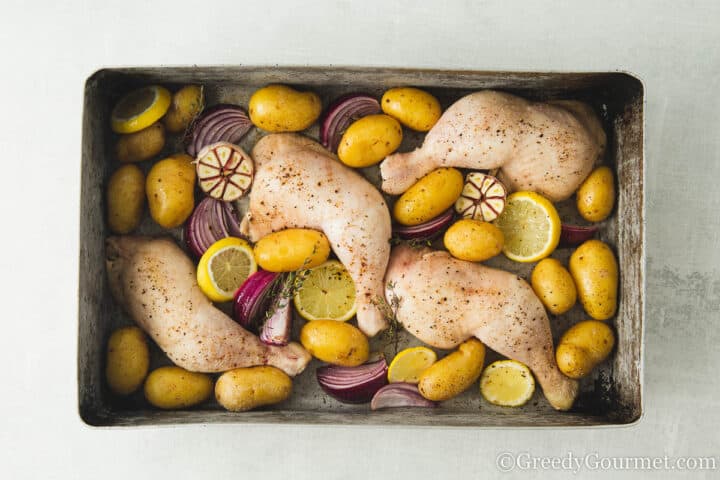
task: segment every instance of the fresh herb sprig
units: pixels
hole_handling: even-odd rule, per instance
[[[387,282],[387,289],[389,301],[385,298],[377,296],[373,302],[383,315],[388,324],[388,328],[383,333],[383,338],[385,342],[384,348],[393,345],[394,355],[397,355],[399,347],[399,333],[402,327],[397,318],[397,313],[401,299],[395,292],[395,282]]]

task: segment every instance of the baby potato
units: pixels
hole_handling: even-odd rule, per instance
[[[394,205],[393,212],[394,217],[400,224],[408,226],[418,225],[436,217],[452,206],[461,194],[464,183],[463,177],[460,171],[454,168],[438,168],[419,180],[403,194]]]
[[[427,92],[417,88],[407,87],[401,88],[393,88],[385,92],[381,100],[381,105],[383,112],[397,119],[400,123],[409,128],[417,131],[426,132],[431,129],[441,116],[442,111],[439,101],[432,95]]]
[[[132,163],[144,161],[153,157],[161,152],[165,144],[165,128],[162,123],[157,122],[142,130],[133,133],[120,136],[116,144],[115,153],[118,160],[123,163]]]
[[[313,124],[320,115],[322,106],[319,96],[313,92],[300,92],[284,85],[269,85],[254,92],[249,102],[249,115],[253,125],[270,132],[293,132],[305,130]]]
[[[458,395],[471,386],[480,376],[484,362],[485,354],[485,347],[479,340],[472,338],[459,345],[458,349],[435,363],[423,372],[420,377],[418,388],[423,397],[433,401],[445,401]]]
[[[396,119],[382,113],[363,117],[351,124],[343,135],[338,147],[338,158],[345,164],[351,167],[360,168],[366,167],[376,164],[398,148],[402,141],[402,128]]]
[[[204,100],[203,87],[199,85],[186,85],[172,95],[172,101],[168,110],[163,119],[167,131],[171,133],[177,133],[184,132],[192,121],[202,110],[204,106]]]
[[[538,263],[533,270],[531,277],[531,284],[534,291],[548,311],[554,315],[559,315],[568,311],[575,305],[577,298],[577,292],[575,284],[570,274],[558,260],[551,258],[545,258]]]
[[[180,409],[195,406],[205,401],[211,396],[213,388],[213,381],[210,376],[202,373],[191,372],[176,366],[168,366],[158,368],[150,373],[145,382],[144,391],[145,397],[149,403],[156,407],[167,410]]]
[[[610,168],[605,165],[594,170],[581,185],[576,194],[576,200],[577,208],[582,217],[587,220],[593,222],[599,222],[606,219],[610,214],[613,208],[615,200],[615,190],[613,174]]]
[[[300,337],[301,343],[310,354],[319,359],[328,363],[344,366],[357,366],[366,362],[369,356],[369,341],[360,330],[351,324],[332,320],[314,320],[305,324],[301,330]]]
[[[328,239],[322,232],[306,229],[286,229],[268,235],[260,239],[254,246],[254,256],[259,266],[265,270],[275,272],[284,272],[295,271],[301,268],[313,268],[325,262],[330,254],[330,247]]]
[[[614,254],[608,245],[598,240],[588,240],[578,247],[570,257],[569,270],[576,285],[579,298],[587,314],[595,320],[607,320],[615,314],[617,306],[618,272],[618,266]]]
[[[137,228],[141,220],[145,199],[145,176],[137,165],[123,165],[110,178],[107,189],[107,202],[108,224],[111,231],[118,234],[128,234]]]
[[[615,344],[615,337],[611,328],[603,322],[591,320],[587,320],[578,323],[566,331],[561,338],[556,351],[556,361],[561,372],[570,378],[579,379],[588,376],[594,368],[608,357]]]
[[[444,245],[453,256],[462,260],[478,262],[486,260],[499,254],[502,250],[504,243],[504,237],[502,231],[496,226],[490,223],[472,219],[461,219],[453,224],[446,232],[444,236]]]
[[[106,379],[109,387],[115,393],[121,395],[127,395],[134,392],[141,386],[147,375],[149,366],[149,350],[145,335],[138,327],[124,327],[113,332],[108,342],[107,349]]]
[[[195,167],[192,163],[193,159],[185,154],[176,154],[158,162],[151,168],[146,181],[146,192],[151,216],[158,224],[165,228],[174,228],[182,225],[194,209],[194,192],[196,176]]]
[[[257,366],[246,368],[239,368],[225,372],[220,376],[215,385],[215,396],[218,403],[228,410],[236,412],[245,411],[261,406],[274,404],[284,401],[292,394],[292,382],[289,376],[277,368],[269,366]]]

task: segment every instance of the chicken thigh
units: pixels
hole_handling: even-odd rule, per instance
[[[334,251],[355,282],[358,325],[365,334],[372,336],[386,327],[386,321],[378,307],[377,301],[384,298],[383,279],[390,253],[391,222],[388,208],[380,192],[358,173],[340,163],[334,156],[313,140],[294,134],[274,134],[263,137],[255,146],[252,153],[256,168],[255,178],[250,194],[249,209],[241,224],[241,231],[254,242],[272,232],[288,228],[307,228],[324,231]]]
[[[511,191],[520,190],[537,191],[553,201],[561,201],[571,196],[585,179],[604,152],[606,137],[598,118],[589,106],[578,101],[532,102],[510,94],[487,90],[467,95],[450,106],[427,135],[422,146],[413,152],[392,154],[381,163],[382,189],[389,194],[401,194],[426,174],[439,167],[456,167],[474,169],[499,169],[499,178]]]
[[[474,336],[498,353],[527,365],[534,373],[551,405],[560,411],[571,408],[578,391],[578,383],[562,374],[556,364],[549,322],[542,304],[528,284],[516,275],[474,263],[454,259],[447,252],[412,248],[404,244],[393,249],[386,277],[386,295],[389,301],[395,294],[399,299],[397,318],[407,331],[425,343],[438,348],[449,349]]]
[[[197,286],[195,265],[171,239],[154,239],[146,237],[121,236],[108,238],[106,248],[106,260],[110,288],[114,297],[136,322],[160,347],[175,364],[190,371],[201,372],[221,372],[236,368],[263,365],[274,366],[293,376],[302,372],[311,357],[300,344],[292,343],[283,347],[265,345],[254,335],[244,329],[212,304]]]

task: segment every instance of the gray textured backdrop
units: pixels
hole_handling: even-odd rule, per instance
[[[11,478],[119,478],[133,473],[139,478],[175,472],[179,478],[223,478],[232,473],[235,478],[494,478],[496,456],[503,451],[548,455],[578,454],[676,456],[715,455],[720,469],[720,404],[717,381],[720,295],[720,189],[720,94],[720,5],[715,1],[597,2],[528,2],[522,6],[508,1],[424,2],[337,1],[322,3],[218,1],[209,6],[203,2],[127,1],[111,6],[93,2],[5,2],[0,20],[0,56],[4,114],[0,116],[0,144],[5,172],[0,212],[5,221],[0,241],[3,303],[0,357],[5,368],[0,399],[3,415],[0,420],[0,476]],[[645,383],[645,415],[638,426],[595,430],[441,430],[437,429],[227,426],[126,430],[91,430],[81,425],[76,413],[75,372],[77,229],[81,97],[83,80],[100,66],[138,64],[329,64],[525,70],[628,70],[642,78],[646,84],[647,244],[648,248]],[[545,472],[517,471],[503,478],[540,478]],[[689,478],[718,477],[717,472],[689,472]],[[656,472],[656,477],[679,478],[679,472]],[[585,471],[582,479],[602,473]]]

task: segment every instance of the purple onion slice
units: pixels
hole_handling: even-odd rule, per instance
[[[406,240],[424,240],[431,239],[452,223],[454,217],[454,213],[452,207],[437,217],[421,224],[412,226],[394,225],[393,230],[394,234],[401,239]]]
[[[419,407],[432,408],[437,406],[436,402],[424,398],[420,393],[416,385],[401,382],[387,385],[378,390],[373,397],[371,403],[371,410],[377,410],[385,408],[410,407]]]
[[[594,237],[599,228],[596,226],[580,226],[576,225],[562,224],[561,229],[560,246],[565,247],[572,247],[577,246]]]
[[[323,116],[320,123],[320,141],[329,151],[336,152],[344,131],[355,121],[360,118],[368,115],[380,113],[381,111],[380,105],[377,99],[369,95],[360,93],[353,93],[338,98],[328,109]]]
[[[326,366],[318,368],[316,372],[317,380],[323,390],[329,395],[344,403],[367,403],[380,388],[387,384],[387,364],[384,358],[380,360],[355,367],[333,366]]]
[[[244,109],[238,105],[220,104],[204,110],[194,121],[190,128],[186,137],[186,149],[188,154],[195,158],[205,146],[219,142],[238,143],[247,132],[252,128],[252,124]]]

